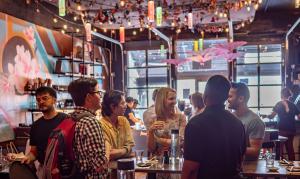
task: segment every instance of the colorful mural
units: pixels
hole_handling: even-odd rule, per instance
[[[72,40],[70,36],[38,26],[2,13],[0,13],[0,142],[14,138],[12,128],[21,123],[29,124],[31,121],[31,114],[25,111],[29,108],[34,107],[34,96],[30,95],[24,93],[24,87],[29,80],[38,79],[50,79],[53,84],[58,85],[68,85],[71,79],[68,77],[60,77],[56,74],[54,74],[55,65],[57,60],[54,56],[70,56],[75,45],[71,44],[82,44],[79,39]],[[59,98],[69,98],[68,93],[59,93]],[[66,64],[63,64],[62,68],[68,69],[70,67]],[[101,67],[96,71],[101,74],[102,69]],[[98,83],[102,84],[101,79]]]

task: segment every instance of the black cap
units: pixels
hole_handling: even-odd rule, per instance
[[[134,170],[135,166],[134,168],[134,160],[132,159],[119,159],[117,162],[117,169],[120,170]]]
[[[171,134],[179,134],[179,130],[177,129],[171,129]]]

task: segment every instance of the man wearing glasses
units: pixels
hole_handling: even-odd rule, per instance
[[[38,108],[44,115],[32,124],[30,132],[30,152],[23,158],[21,162],[28,164],[36,160],[41,164],[43,164],[46,152],[47,145],[49,136],[53,129],[55,129],[67,116],[65,113],[57,112],[55,107],[56,103],[57,96],[56,92],[53,88],[49,87],[41,87],[36,90],[35,96],[36,94],[36,100]],[[40,167],[39,166],[37,174],[39,175],[39,171]]]
[[[108,177],[108,172],[106,166],[108,159],[106,156],[106,152],[105,143],[101,126],[96,117],[96,112],[101,109],[102,94],[99,88],[97,80],[93,78],[81,78],[71,82],[68,88],[68,92],[70,93],[75,104],[76,105],[75,110],[71,115],[74,119],[77,119],[75,130],[75,134],[74,138],[73,149],[75,156],[75,162],[77,165],[79,173],[78,172],[77,178],[96,178],[103,179]]]

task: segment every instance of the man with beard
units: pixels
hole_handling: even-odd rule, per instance
[[[30,132],[30,152],[23,158],[21,162],[28,164],[36,160],[41,164],[43,164],[48,141],[48,138],[50,134],[67,116],[65,113],[57,112],[55,107],[57,96],[56,92],[53,88],[49,87],[41,87],[36,90],[36,101],[39,109],[43,114],[43,116],[33,123]]]
[[[229,108],[235,110],[233,114],[239,119],[240,119],[243,124],[245,128],[247,147],[245,156],[245,160],[257,160],[259,155],[259,152],[261,148],[264,137],[265,126],[264,123],[257,114],[256,114],[248,108],[247,103],[250,97],[250,93],[248,87],[243,83],[232,83],[231,90],[230,88],[228,101],[229,105]]]

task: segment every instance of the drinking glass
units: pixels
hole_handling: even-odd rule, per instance
[[[142,150],[137,150],[135,151],[136,159],[136,163],[142,163],[143,161],[143,155],[144,151]]]
[[[275,153],[267,153],[266,156],[266,166],[267,168],[274,167],[275,155]]]

